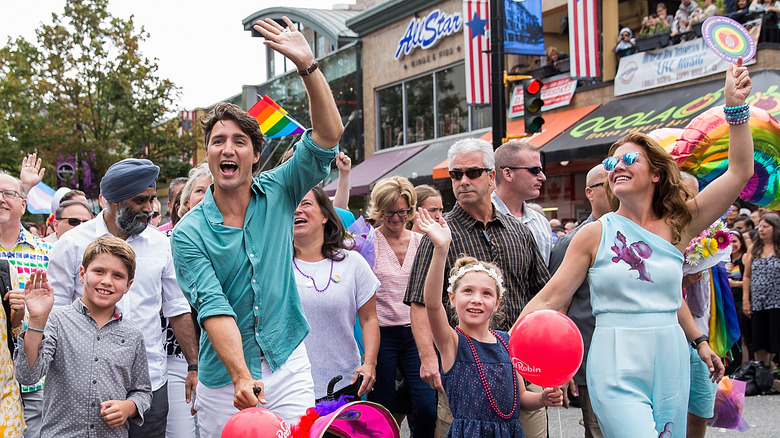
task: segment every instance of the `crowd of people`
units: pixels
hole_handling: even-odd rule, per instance
[[[780,1],[764,0],[745,0],[727,1],[719,7],[714,0],[693,0],[682,0],[677,10],[673,15],[669,15],[666,4],[662,2],[657,3],[655,12],[644,17],[635,39],[633,30],[627,27],[622,27],[613,51],[619,57],[627,56],[637,52],[637,40],[661,34],[668,34],[672,41],[686,40],[694,38],[694,26],[699,25],[709,18],[720,15],[729,17],[738,21],[743,22],[753,16],[764,13],[773,15],[773,19],[767,22],[773,26],[777,26],[777,14],[780,14]]]
[[[303,35],[284,17],[285,27],[268,18],[255,26],[267,45],[295,63],[309,96],[312,125],[277,168],[256,174],[264,139],[254,118],[233,104],[219,103],[202,119],[207,161],[169,183],[170,223],[154,226],[161,213],[156,189],[159,167],[147,160],[129,158],[113,164],[100,181],[100,211],[95,217],[83,193],[74,190],[54,199],[53,242],[37,237],[21,225],[27,191],[44,177],[40,157],[25,157],[19,178],[0,173],[0,267],[4,296],[0,322],[5,348],[0,349],[0,435],[12,437],[122,436],[145,437],[219,437],[226,422],[239,410],[261,405],[294,425],[315,403],[336,393],[369,399],[408,423],[413,437],[547,437],[546,407],[568,405],[568,394],[579,396],[586,436],[653,436],[702,436],[713,411],[715,384],[724,375],[724,364],[708,343],[707,328],[683,300],[683,288],[702,281],[700,273],[682,277],[683,254],[690,241],[724,214],[732,230],[731,283],[743,314],[743,343],[751,356],[769,365],[780,350],[780,220],[775,212],[758,211],[758,218],[742,217],[732,203],[753,173],[753,140],[743,117],[752,82],[743,66],[730,66],[724,88],[730,132],[729,169],[700,192],[655,141],[643,134],[632,133],[613,145],[605,161],[587,172],[585,193],[593,212],[581,225],[553,223],[532,205],[546,179],[538,147],[513,139],[496,150],[479,138],[458,141],[448,150],[448,167],[456,202],[445,215],[443,197],[436,189],[396,176],[375,183],[365,220],[372,225],[373,251],[356,252],[356,239],[345,231],[356,219],[348,209],[350,159],[336,150],[343,127],[332,93]],[[522,379],[513,366],[507,342],[516,320],[542,307],[568,313],[581,330],[587,354],[571,385],[545,389]],[[318,187],[335,161],[341,175],[334,200]]]

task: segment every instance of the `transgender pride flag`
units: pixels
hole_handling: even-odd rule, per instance
[[[258,121],[262,132],[267,139],[282,137],[290,135],[303,133],[305,130],[301,124],[288,115],[287,111],[265,94],[247,113]]]
[[[51,210],[51,204],[53,196],[56,193],[54,189],[42,182],[39,182],[36,186],[32,187],[27,195],[27,210],[32,214],[49,214],[53,213]]]

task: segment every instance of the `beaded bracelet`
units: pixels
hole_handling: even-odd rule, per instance
[[[736,113],[743,112],[749,109],[749,105],[747,104],[743,104],[743,105],[731,107],[724,107],[724,112],[728,114],[732,113]]]
[[[746,103],[744,105],[732,107],[724,107],[724,112],[725,118],[728,124],[731,125],[743,124],[748,122],[750,118],[750,114],[749,107]]]

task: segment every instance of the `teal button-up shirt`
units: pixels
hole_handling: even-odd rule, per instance
[[[201,202],[182,218],[173,231],[171,242],[176,275],[183,292],[198,313],[199,324],[211,316],[229,315],[234,317],[242,337],[245,360],[254,379],[262,379],[261,351],[273,371],[283,364],[311,330],[303,314],[292,268],[293,248],[292,224],[295,209],[307,192],[326,177],[338,149],[325,150],[315,145],[308,130],[296,145],[296,152],[288,162],[255,178],[251,187],[252,195],[247,211],[243,229],[225,226],[223,216],[215,204],[212,187]],[[199,365],[199,380],[208,387],[217,388],[233,382],[204,330],[200,340]]]

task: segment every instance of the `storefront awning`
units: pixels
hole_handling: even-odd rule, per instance
[[[607,154],[610,145],[625,135],[634,132],[646,133],[659,128],[684,128],[697,116],[711,107],[724,104],[723,89],[724,81],[721,74],[719,79],[658,92],[616,100],[603,105],[566,130],[547,144],[543,149],[546,162],[572,161],[590,158],[602,158]],[[753,89],[747,103],[766,109],[775,117],[780,116],[780,100],[777,96],[777,86],[780,82],[780,70],[765,70],[752,73]]]
[[[423,145],[408,147],[390,149],[378,152],[353,168],[350,173],[351,191],[351,195],[358,195],[370,193],[371,185],[400,164],[408,160],[424,149],[428,145],[424,144]],[[324,189],[329,196],[334,196],[338,182],[338,178],[325,186]]]
[[[565,130],[599,107],[599,105],[590,105],[565,111],[544,115],[545,122],[542,131],[531,136],[521,139],[542,148],[542,152],[546,150],[546,144],[560,134]],[[433,172],[433,179],[449,178],[448,165],[446,159],[434,167]],[[520,120],[508,122],[507,129],[510,135],[517,135],[524,133],[524,122]],[[489,131],[479,138],[492,142],[492,131]]]
[[[414,181],[423,178],[430,179],[432,176],[432,169],[446,157],[450,146],[461,139],[479,137],[490,129],[487,128],[450,136],[431,141],[425,149],[421,151],[411,159],[404,162],[389,172],[384,177],[395,175],[402,176]]]

